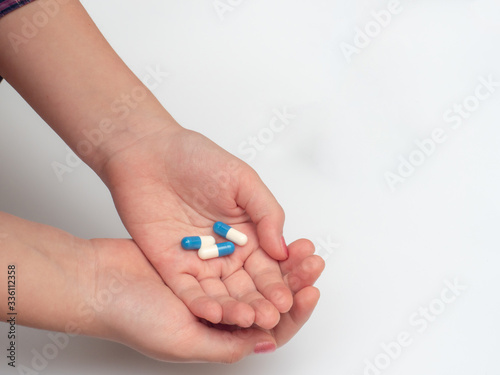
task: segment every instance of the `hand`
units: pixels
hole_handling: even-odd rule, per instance
[[[130,146],[114,154],[108,161],[100,173],[110,189],[118,211],[128,231],[166,283],[194,314],[213,323],[235,324],[242,327],[248,327],[255,323],[264,328],[272,328],[278,323],[280,314],[288,311],[292,304],[292,295],[283,282],[278,263],[266,253],[270,254],[276,259],[286,259],[286,246],[281,236],[284,219],[283,211],[270,192],[251,168],[198,133],[175,127],[174,132],[169,128],[144,137]],[[227,257],[202,261],[195,252],[182,250],[179,243],[184,236],[213,235],[212,224],[220,220],[247,234],[249,241],[245,247],[237,247],[235,253]]]
[[[156,99],[115,53],[77,0],[72,0],[60,5],[57,16],[29,42],[13,48],[9,35],[19,31],[25,18],[32,19],[39,11],[37,5],[27,5],[3,18],[0,24],[0,72],[85,162],[104,177],[111,191],[125,226],[164,279],[193,312],[213,322],[233,323],[247,326],[256,321],[267,329],[277,322],[280,313],[288,310],[292,302],[292,295],[279,279],[279,269],[262,250],[279,260],[286,258],[286,248],[281,240],[284,216],[280,206],[253,170],[200,135],[181,129]],[[245,225],[240,228],[250,231],[251,243],[228,260],[213,260],[201,263],[194,255],[181,252],[178,243],[184,235],[210,233],[211,224],[216,220],[226,221],[230,224],[255,224],[256,228]],[[228,175],[228,181],[220,180]]]
[[[31,222],[0,212],[0,232],[5,233],[1,238],[0,267],[12,270],[12,265],[18,266],[9,274],[24,275],[16,280],[16,287],[23,292],[24,297],[16,300],[15,309],[22,312],[16,319],[16,323],[41,329],[83,334],[121,342],[157,359],[172,361],[201,361],[234,362],[253,352],[268,352],[284,344],[301,328],[313,310],[319,296],[317,289],[311,286],[320,274],[324,265],[321,258],[311,255],[314,249],[310,241],[300,240],[290,245],[290,258],[280,264],[282,278],[294,293],[294,304],[290,312],[282,315],[280,322],[273,330],[265,331],[255,327],[238,330],[235,326],[215,328],[191,314],[187,308],[163,282],[161,278],[133,241],[112,239],[82,240],[55,228]],[[7,302],[7,277],[0,284],[0,297]],[[7,320],[8,304],[0,305],[0,317]],[[68,340],[67,336],[58,335],[60,340]]]
[[[99,268],[101,272],[96,275],[97,284],[94,289],[95,293],[108,289],[116,274],[124,275],[127,284],[121,292],[115,294],[111,303],[106,306],[96,320],[101,328],[99,332],[105,332],[104,338],[123,343],[149,356],[166,361],[203,361],[233,363],[254,352],[269,352],[285,344],[305,324],[312,312],[319,298],[319,291],[311,286],[319,276],[324,267],[324,261],[319,257],[312,254],[314,249],[310,241],[300,240],[290,244],[290,258],[280,263],[282,277],[294,293],[293,307],[288,313],[282,314],[280,322],[273,330],[264,331],[255,327],[243,329],[218,325],[205,324],[190,313],[186,307],[163,282],[161,278],[140,251],[132,240],[110,240],[100,239],[92,241],[99,258]]]

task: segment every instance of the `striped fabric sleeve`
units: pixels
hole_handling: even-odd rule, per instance
[[[1,18],[11,12],[35,0],[0,0],[0,18]],[[0,75],[0,82],[2,81],[2,77]]]
[[[35,0],[0,0],[0,18],[13,11]]]

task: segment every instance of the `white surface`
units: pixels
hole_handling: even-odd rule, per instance
[[[159,66],[171,74],[153,92],[183,126],[200,131],[243,159],[250,156],[237,151],[250,136],[275,137],[250,162],[282,203],[287,214],[285,239],[311,238],[326,259],[327,269],[318,284],[323,296],[309,323],[289,344],[272,355],[251,357],[233,366],[162,364],[116,344],[87,338],[77,338],[47,366],[46,374],[308,374],[363,374],[366,360],[373,361],[382,351],[381,344],[393,341],[404,331],[412,342],[382,373],[387,374],[497,374],[500,332],[498,286],[500,282],[499,264],[500,186],[500,88],[454,131],[443,119],[443,113],[475,92],[479,76],[500,79],[500,43],[499,6],[497,0],[403,1],[403,12],[395,16],[387,27],[348,64],[340,49],[341,42],[352,43],[356,26],[362,28],[372,19],[371,10],[386,9],[387,1],[265,0],[243,1],[221,21],[213,9],[212,0],[142,0],[139,9],[133,0],[82,1],[107,38],[139,77],[147,76],[149,67]],[[85,166],[78,166],[59,183],[50,163],[65,160],[67,147],[5,82],[0,85],[1,123],[0,174],[0,209],[30,220],[51,224],[85,238],[126,236],[104,184]],[[395,192],[391,192],[383,174],[397,169],[399,154],[406,158],[415,148],[415,140],[428,138],[437,127],[445,130],[447,139]],[[46,332],[22,328],[17,361],[29,366],[32,349],[41,350],[49,341]],[[452,303],[434,301],[454,278],[468,287]],[[445,310],[425,329],[414,313],[428,305]],[[264,130],[283,108],[296,117],[274,134]],[[0,341],[4,347],[5,325],[0,326]],[[2,354],[0,365],[4,374],[6,360]]]

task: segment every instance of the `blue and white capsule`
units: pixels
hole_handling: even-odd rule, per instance
[[[214,237],[212,236],[193,236],[189,237],[184,237],[181,242],[181,245],[183,249],[188,250],[197,250],[203,247],[207,247],[210,246],[215,245],[216,241]]]
[[[240,232],[228,225],[219,221],[214,224],[213,227],[215,233],[227,239],[228,240],[233,242],[240,246],[245,246],[248,241],[248,237],[244,234]]]
[[[203,247],[198,250],[198,257],[204,260],[221,257],[226,256],[231,254],[235,251],[235,247],[233,243],[229,242],[225,242],[214,245],[206,247]]]

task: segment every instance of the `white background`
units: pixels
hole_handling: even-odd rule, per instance
[[[284,235],[288,242],[304,236],[313,240],[326,260],[326,270],[317,284],[323,295],[310,321],[290,343],[272,355],[250,357],[232,366],[208,364],[165,364],[147,358],[119,344],[88,338],[74,338],[43,373],[50,374],[340,374],[364,374],[365,360],[382,362],[383,344],[396,340],[400,333],[407,332],[413,342],[389,363],[383,374],[499,374],[499,296],[500,154],[500,87],[454,130],[442,115],[474,93],[481,76],[500,81],[500,8],[496,0],[402,1],[402,13],[394,15],[388,26],[348,62],[340,48],[342,42],[353,44],[356,27],[363,29],[373,18],[372,11],[386,9],[388,1],[308,0],[243,1],[220,19],[211,0],[143,0],[139,3],[131,0],[87,0],[82,2],[117,52],[141,79],[156,65],[170,74],[153,92],[181,125],[201,132],[254,166],[288,213]],[[55,226],[85,238],[127,236],[105,187],[87,166],[81,165],[59,181],[52,168],[52,162],[65,162],[67,147],[5,81],[0,86],[0,210]],[[447,138],[393,193],[386,182],[385,172],[397,173],[400,154],[406,159],[417,147],[414,141],[428,138],[436,128],[442,128]],[[275,111],[285,108],[296,117],[251,160],[238,149],[251,136],[263,135]],[[17,362],[30,367],[33,349],[40,351],[50,341],[46,332],[21,327]],[[467,287],[452,303],[438,302],[443,289],[454,280]],[[424,329],[409,318],[431,304],[439,310]],[[1,373],[18,373],[7,368],[3,349],[0,361]],[[5,323],[0,328],[0,349],[6,345]]]

